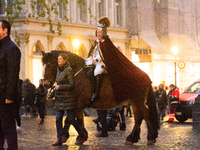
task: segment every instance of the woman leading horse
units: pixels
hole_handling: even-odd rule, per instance
[[[146,121],[148,130],[148,135],[147,137],[149,145],[155,143],[158,135],[158,131],[159,127],[156,103],[152,87],[151,86],[151,81],[146,73],[145,73],[137,67],[124,56],[113,44],[107,35],[106,29],[109,24],[109,19],[104,17],[99,20],[100,24],[96,32],[101,32],[102,39],[94,43],[91,49],[91,57],[95,53],[99,55],[104,65],[101,66],[102,70],[106,68],[107,75],[103,75],[101,86],[95,85],[97,90],[93,93],[91,97],[92,85],[90,80],[87,76],[87,69],[83,69],[85,65],[85,61],[81,58],[76,55],[69,52],[64,52],[68,55],[71,66],[74,70],[75,74],[76,90],[77,97],[79,110],[82,110],[90,105],[91,108],[104,109],[102,110],[113,108],[117,106],[121,105],[130,100],[132,104],[135,121],[135,125],[132,132],[127,138],[125,144],[130,145],[137,142],[141,138],[139,137],[140,131],[140,126],[143,119]],[[56,56],[58,56],[59,51],[53,51],[47,54],[43,53],[43,61],[46,65],[44,78],[46,82],[51,83],[55,82],[55,77],[54,73],[56,65]],[[92,62],[100,62],[92,57]],[[99,68],[95,65],[95,70]],[[91,104],[91,100],[94,102]],[[88,99],[89,96],[91,99]]]

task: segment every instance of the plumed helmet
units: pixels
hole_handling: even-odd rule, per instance
[[[103,37],[104,39],[107,35],[107,28],[110,27],[110,21],[107,17],[103,16],[105,17],[101,17],[98,19],[99,25],[97,26],[97,30],[102,30],[103,32]]]
[[[110,27],[110,20],[106,17],[100,17],[98,20],[99,24],[97,28],[97,29]]]

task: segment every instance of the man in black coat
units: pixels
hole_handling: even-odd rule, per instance
[[[25,116],[27,116],[27,113],[30,112],[32,117],[35,117],[36,115],[36,106],[34,105],[36,94],[36,89],[35,85],[31,83],[29,79],[28,78],[23,80],[22,89],[22,97],[24,97],[25,112]]]
[[[21,53],[19,49],[10,39],[10,23],[5,20],[0,20],[0,150],[3,150],[4,144],[5,139],[7,139],[7,143],[8,147],[7,150],[17,150],[18,148],[17,139],[17,135],[15,123],[15,104],[17,100],[18,92],[18,83],[19,77],[20,63]]]

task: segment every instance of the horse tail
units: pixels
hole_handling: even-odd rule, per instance
[[[157,107],[155,97],[152,86],[150,85],[148,94],[147,99],[147,103],[149,115],[149,119],[152,126],[153,131],[154,129],[153,133],[154,131],[153,137],[154,135],[154,139],[158,137],[159,124],[158,115]]]

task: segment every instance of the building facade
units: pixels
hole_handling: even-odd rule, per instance
[[[48,16],[47,11],[44,15],[40,15],[44,8],[35,0],[33,6],[29,0],[23,7],[20,18],[15,20],[14,27],[12,33],[14,39],[15,29],[20,37],[20,45],[22,56],[20,77],[23,79],[28,78],[37,86],[39,78],[43,77],[43,67],[41,61],[41,51],[49,52],[52,50],[65,50],[73,52],[85,58],[86,58],[91,45],[95,39],[95,33],[98,22],[98,18],[102,16],[106,16],[110,19],[111,25],[108,29],[108,34],[113,42],[121,51],[124,55],[149,75],[153,82],[153,86],[157,86],[161,83],[168,85],[175,82],[175,68],[174,63],[176,60],[177,84],[181,90],[200,77],[200,50],[199,46],[200,30],[200,2],[197,0],[83,0],[78,3],[77,0],[68,0],[68,4],[64,4],[62,0],[52,0],[50,4],[48,0],[45,1],[50,7],[54,2],[58,13],[52,13],[50,17],[52,24],[50,25],[47,20]],[[12,0],[6,0],[6,6],[2,3],[0,3],[1,12],[1,17],[5,17],[7,13],[3,10],[7,5],[12,5]],[[172,50],[173,45],[179,49],[176,59],[173,55]],[[179,69],[177,65],[181,60],[185,65],[184,69]],[[58,35],[57,27],[61,25],[62,34]],[[54,34],[49,31],[50,28],[56,32]],[[78,47],[72,44],[78,41]]]
[[[129,27],[129,33],[131,36],[131,44],[129,48],[130,53],[134,51],[140,57],[139,65],[144,68],[146,72],[150,75],[154,86],[157,86],[161,83],[168,85],[175,82],[175,72],[176,74],[176,81],[177,85],[180,89],[182,91],[192,83],[200,77],[200,35],[200,1],[196,0],[136,0],[132,1],[129,1],[129,8],[127,17],[131,19],[127,23]],[[172,49],[174,46],[178,47],[178,52],[177,57],[173,55]],[[176,73],[175,70],[175,61],[176,63]]]

